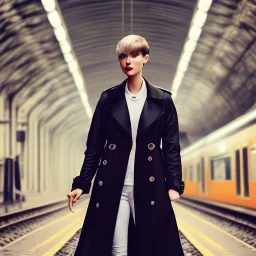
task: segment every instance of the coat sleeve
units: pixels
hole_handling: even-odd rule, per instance
[[[171,97],[172,96],[168,95],[166,101],[166,113],[164,123],[163,133],[162,140],[162,144],[163,148],[162,149],[164,161],[164,165],[166,182],[166,186],[168,190],[171,189],[178,191],[178,187],[182,179],[182,175],[181,158],[180,153],[179,132],[179,128],[177,112]]]
[[[91,181],[96,172],[100,160],[102,156],[103,151],[106,140],[106,134],[105,130],[106,130],[105,122],[106,116],[104,112],[103,105],[103,92],[96,106],[93,116],[88,134],[86,145],[86,149],[84,152],[84,160],[80,171],[80,175],[74,178],[73,181],[71,191],[75,189],[79,188],[83,190],[83,194],[89,193],[91,185]]]

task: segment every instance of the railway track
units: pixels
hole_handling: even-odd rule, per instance
[[[0,217],[0,250],[5,248],[9,243],[13,243],[14,241],[22,238],[23,236],[28,234],[34,230],[47,223],[49,217],[62,210],[68,207],[67,199],[60,201],[56,202],[42,206],[24,210],[6,215]],[[82,203],[80,199],[76,204]]]

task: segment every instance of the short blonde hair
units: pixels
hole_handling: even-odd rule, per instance
[[[129,35],[127,36],[126,36],[118,42],[116,49],[116,54],[117,52],[118,57],[123,53],[127,54],[135,50],[141,50],[141,51],[144,57],[147,54],[149,54],[149,47],[148,43],[145,38],[142,37],[138,35]]]

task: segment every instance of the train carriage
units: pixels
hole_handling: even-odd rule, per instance
[[[215,201],[245,207],[256,209],[256,109],[254,109],[205,137],[181,152],[183,169],[183,175],[186,185],[186,189],[184,196]]]

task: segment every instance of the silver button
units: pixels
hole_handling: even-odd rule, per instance
[[[102,186],[103,184],[102,180],[101,182],[100,180],[98,183],[99,186]]]
[[[150,182],[153,182],[155,179],[155,177],[151,176],[149,179]]]
[[[155,148],[155,144],[153,143],[149,143],[148,145],[148,149],[153,150]]]
[[[151,205],[154,205],[156,203],[153,201],[151,201]]]
[[[99,203],[96,203],[96,207],[98,208],[99,207]]]
[[[152,156],[149,156],[148,159],[148,161],[152,161]]]
[[[109,144],[109,149],[114,150],[116,148],[116,144]]]
[[[106,165],[107,164],[107,160],[104,160],[103,163],[103,165]]]

